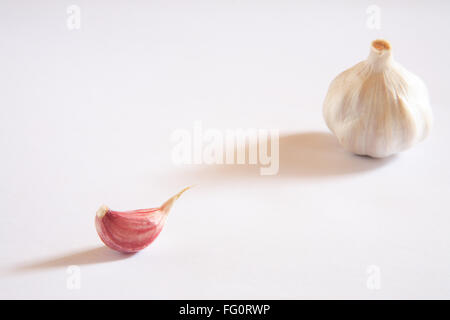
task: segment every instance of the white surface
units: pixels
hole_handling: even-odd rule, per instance
[[[444,1],[376,1],[381,10],[381,31],[366,28],[368,1],[310,2],[294,1],[171,1],[123,1],[121,5],[103,1],[6,1],[0,3],[0,188],[1,298],[288,298],[450,298],[450,147],[449,73],[450,2]],[[435,119],[435,129],[427,141],[385,162],[354,157],[342,151],[327,131],[320,110],[329,83],[336,74],[367,57],[371,40],[382,36],[391,41],[397,61],[423,78],[429,88]],[[171,159],[171,133],[178,128],[192,130],[195,120],[201,120],[204,128],[278,128],[282,131],[280,173],[276,176],[260,176],[255,166],[173,166]],[[148,249],[128,258],[104,248],[94,229],[94,213],[102,203],[119,210],[158,206],[183,186],[198,184],[177,202],[161,235]],[[73,3],[81,7],[81,30],[68,31],[66,8]],[[81,289],[69,290],[66,286],[68,265],[78,265],[81,269]],[[380,268],[381,289],[369,290],[367,269],[372,265]]]

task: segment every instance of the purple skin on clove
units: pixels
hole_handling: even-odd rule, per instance
[[[97,232],[104,244],[114,250],[126,253],[131,253],[140,251],[152,243],[160,233],[163,227],[168,214],[174,202],[180,197],[180,195],[191,187],[187,187],[168,200],[159,208],[144,209],[120,212],[111,210],[105,206],[101,206],[97,211],[95,219],[95,224]]]

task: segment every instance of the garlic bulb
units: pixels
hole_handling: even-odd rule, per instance
[[[422,140],[429,134],[432,124],[432,114],[428,98],[427,88],[421,79],[405,69],[393,60],[390,43],[384,40],[376,40],[372,42],[370,56],[365,60],[338,75],[331,83],[323,107],[323,114],[327,125],[345,149],[359,155],[368,155],[372,157],[385,157],[404,150]]]

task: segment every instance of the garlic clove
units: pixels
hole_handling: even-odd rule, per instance
[[[370,53],[368,58],[338,75],[331,83],[324,102],[323,111],[324,118],[328,127],[336,136],[341,145],[347,150],[360,155],[366,155],[374,157],[385,157],[407,149],[427,137],[432,127],[432,114],[426,86],[420,78],[405,69],[394,60],[390,43],[385,40],[376,40],[372,42]]]
[[[153,242],[162,230],[168,214],[175,201],[190,187],[187,187],[169,199],[159,208],[143,209],[122,212],[114,211],[103,205],[96,211],[95,223],[96,229],[99,236],[106,246],[117,251],[128,253],[137,252],[143,249]]]

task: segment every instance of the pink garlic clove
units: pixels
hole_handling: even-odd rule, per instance
[[[180,197],[180,195],[191,187],[187,187],[168,200],[160,208],[144,209],[122,212],[110,210],[107,206],[101,206],[97,211],[95,219],[95,224],[97,232],[104,244],[113,249],[122,252],[128,253],[137,252],[143,249],[153,242],[162,230],[167,216],[174,202]]]

